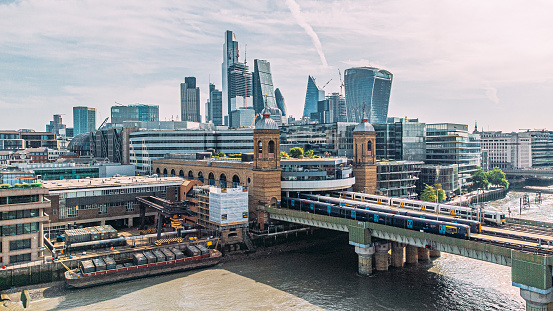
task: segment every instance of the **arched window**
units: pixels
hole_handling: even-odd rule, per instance
[[[190,180],[194,179],[194,176],[192,171],[189,171],[188,174],[188,179]]]
[[[156,170],[156,173],[159,177],[160,173],[160,169],[158,167]]]
[[[234,175],[232,179],[233,184],[232,187],[235,188],[239,186],[240,186],[240,180],[238,176],[236,175]]]
[[[179,175],[182,179],[183,178],[185,177],[184,172],[183,170],[180,170]]]
[[[163,177],[167,177],[167,170],[168,169],[164,168],[163,173]]]
[[[268,146],[269,150],[268,151],[268,157],[270,158],[274,158],[275,156],[275,142],[271,140],[270,142],[269,140],[269,144]]]
[[[204,183],[204,179],[203,174],[202,172],[198,172],[198,180],[202,182],[203,183]]]
[[[368,155],[372,155],[372,142],[369,140],[367,143],[367,147]]]
[[[247,180],[249,185],[250,182],[251,184],[251,179],[249,178]]]
[[[220,177],[220,186],[221,188],[225,188],[227,187],[227,183],[226,176],[225,174],[221,174]]]
[[[208,176],[208,184],[211,185],[215,186],[215,182],[214,175],[211,171]]]
[[[259,141],[258,142],[258,157],[261,158],[264,156],[262,155],[263,153],[262,148],[263,150],[263,144],[261,140]]]
[[[176,176],[176,173],[174,169],[171,170],[171,175],[169,176],[174,177]]]

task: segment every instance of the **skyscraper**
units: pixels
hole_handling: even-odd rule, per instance
[[[120,105],[111,107],[111,121],[112,125],[122,125],[124,121],[159,121],[159,106],[155,105],[135,104],[126,106]]]
[[[228,118],[229,118],[228,125],[232,124],[230,111],[231,112],[240,108],[244,108],[248,106],[252,107],[252,75],[247,66],[242,63],[236,63],[229,66],[228,71],[228,113],[229,111]]]
[[[327,96],[327,98],[330,102],[331,109],[333,112],[333,121],[331,122],[347,122],[347,112],[346,101],[344,97],[338,93],[332,93],[331,95]]]
[[[238,63],[238,42],[235,35],[231,30],[227,30],[225,34],[225,42],[223,46],[223,52],[222,75],[222,112],[223,118],[228,116],[231,110],[229,109],[230,105],[229,100],[229,83],[228,79],[229,73],[229,67],[234,64]]]
[[[77,107],[73,107],[73,112],[74,136],[84,133],[90,132],[96,130],[96,108],[79,106]]]
[[[55,134],[56,135],[60,135],[60,129],[64,136],[65,134],[66,125],[64,124],[63,123],[62,118],[60,114],[56,114],[54,115],[53,116],[53,121],[50,121],[46,126],[46,132],[50,132]]]
[[[253,86],[253,105],[256,114],[260,114],[265,106],[273,108],[277,108],[277,106],[270,67],[269,61],[256,59],[254,61]]]
[[[308,80],[304,109],[303,116],[306,117],[310,117],[311,113],[317,113],[317,102],[325,99],[325,94],[324,90],[318,88],[313,77],[309,75]]]
[[[185,77],[185,82],[181,84],[181,121],[186,121],[201,122],[200,109],[200,92],[199,87],[196,86],[196,77]]]
[[[216,89],[214,84],[210,83],[210,88],[208,106],[208,110],[206,110],[206,115],[209,115],[209,119],[216,125],[223,125],[223,107],[222,103],[223,97],[221,91]]]
[[[347,69],[344,74],[344,80],[346,99],[348,122],[360,122],[364,106],[370,123],[385,123],[387,118],[390,94],[393,75],[388,71],[372,67],[358,67]]]
[[[287,115],[287,111],[285,101],[283,96],[279,88],[276,88],[275,91],[275,98],[277,105],[277,107],[281,110],[282,116],[286,116]]]

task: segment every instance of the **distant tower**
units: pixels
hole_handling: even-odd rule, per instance
[[[375,151],[375,147],[376,133],[374,127],[368,122],[367,118],[364,114],[360,122],[354,129],[353,134],[354,155],[353,174],[356,180],[353,189],[356,192],[363,192],[371,194],[375,193],[377,182],[376,158]]]
[[[253,134],[254,152],[253,182],[251,188],[253,194],[252,201],[249,205],[252,210],[249,212],[256,215],[262,231],[268,219],[266,211],[266,207],[276,205],[281,199],[280,144],[280,132],[278,126],[275,121],[271,119],[271,111],[266,107],[262,112],[263,116],[260,120],[256,122]]]
[[[196,77],[185,77],[185,82],[181,84],[181,121],[186,121],[201,122],[200,109],[200,89],[196,85]]]
[[[350,122],[360,122],[365,103],[367,106],[368,122],[375,124],[378,123],[386,123],[387,119],[390,95],[393,76],[391,72],[382,69],[371,67],[358,67],[347,69],[344,74],[344,78],[345,94],[347,110],[347,120]]]
[[[315,82],[315,78],[309,75],[308,80],[303,116],[306,117],[310,117],[312,113],[317,113],[317,105],[318,101],[325,99],[325,91],[321,89],[317,86]]]
[[[287,115],[287,111],[285,101],[283,96],[279,88],[276,88],[275,91],[275,98],[277,105],[277,107],[281,110],[282,116],[286,116]]]

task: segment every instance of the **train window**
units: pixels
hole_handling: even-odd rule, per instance
[[[488,214],[484,214],[484,218],[493,218],[492,215]]]
[[[407,220],[407,228],[411,228],[412,230],[413,226],[413,220]]]
[[[449,233],[456,233],[458,232],[457,227],[451,226],[447,226],[446,224],[446,232]]]
[[[378,214],[374,214],[374,222],[378,223],[379,219],[379,215]]]
[[[314,208],[314,204],[310,204],[310,209],[313,210]]]
[[[290,204],[291,206],[295,206],[295,201],[293,200],[289,201],[292,202]]]
[[[351,218],[355,219],[356,218],[355,211],[356,210],[351,210]]]
[[[330,214],[331,212],[331,206],[327,206],[327,213]]]
[[[501,214],[500,217],[501,219],[505,219],[505,215],[503,214]]]

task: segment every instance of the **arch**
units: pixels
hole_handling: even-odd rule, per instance
[[[272,197],[274,198],[271,198],[270,203],[270,205],[274,207],[275,206],[277,205],[278,201],[276,197]]]
[[[203,184],[204,182],[204,177],[202,172],[200,172],[202,171],[198,172],[198,180],[202,182]]]
[[[372,142],[373,141],[369,140],[368,139],[367,146],[368,155],[372,155]]]
[[[214,175],[211,171],[208,176],[208,183],[209,185],[213,185],[214,186],[215,184],[215,180]]]
[[[232,178],[232,187],[235,188],[239,186],[240,186],[240,179],[238,175],[234,175]]]
[[[167,170],[168,169],[164,168],[163,173],[163,177],[167,177]]]
[[[192,171],[190,170],[188,173],[188,179],[190,180],[194,179],[194,175]]]
[[[171,177],[175,177],[176,175],[176,173],[174,169],[171,169],[171,174],[170,175]]]
[[[263,157],[263,143],[260,139],[258,142],[258,157],[261,158]]]
[[[268,157],[270,158],[274,158],[275,156],[275,142],[272,140],[270,140],[268,146]]]
[[[248,185],[250,182],[251,184],[251,179],[249,178],[247,178]]]
[[[180,170],[179,175],[182,179],[183,178],[185,177],[184,172],[183,170]]]
[[[158,168],[156,168],[156,173],[159,177],[160,173],[160,169]]]
[[[226,176],[225,174],[221,174],[220,177],[219,182],[220,180],[220,187],[222,188],[226,188],[227,186],[227,181]]]

